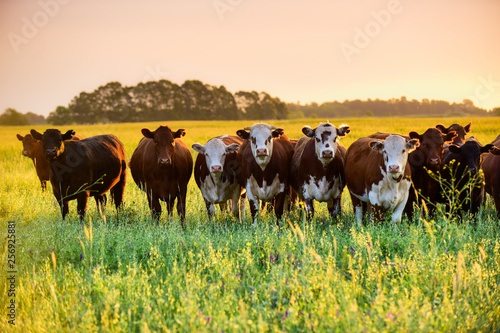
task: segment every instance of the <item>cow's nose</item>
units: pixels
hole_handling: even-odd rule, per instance
[[[397,165],[390,165],[389,167],[389,171],[390,173],[394,173],[399,172],[399,166]]]
[[[51,157],[55,156],[57,152],[56,149],[47,149],[46,151],[46,155],[50,157]]]
[[[211,172],[222,172],[222,166],[220,165],[215,165],[211,166]]]
[[[160,164],[163,165],[169,165],[171,162],[170,158],[160,158],[159,161]]]
[[[431,165],[435,165],[439,164],[439,158],[432,158],[430,159],[429,160],[429,161]]]
[[[325,158],[332,158],[333,156],[333,151],[331,150],[323,150],[322,153],[322,157]]]
[[[472,173],[475,173],[476,172],[476,168],[474,167],[468,167],[468,171]]]
[[[260,148],[256,150],[256,155],[259,156],[267,156],[268,154],[268,152],[266,148]]]
[[[27,156],[28,156],[28,152],[25,150],[23,150],[22,155]]]

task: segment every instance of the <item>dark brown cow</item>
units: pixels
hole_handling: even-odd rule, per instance
[[[472,123],[470,122],[467,126],[462,126],[458,124],[453,124],[447,128],[444,125],[440,124],[436,125],[435,127],[440,130],[443,134],[447,134],[453,132],[457,134],[455,138],[453,139],[452,144],[459,145],[459,146],[465,143],[465,136],[471,131],[471,127]]]
[[[341,204],[342,192],[345,185],[344,162],[346,149],[337,139],[344,136],[350,132],[349,126],[343,125],[338,128],[329,123],[323,123],[313,130],[309,126],[303,127],[302,132],[306,135],[300,139],[295,149],[292,159],[292,173],[291,182],[292,186],[299,196],[305,203],[309,218],[314,217],[314,205],[313,200],[321,202],[327,202],[329,212],[332,218],[341,212]]]
[[[435,173],[440,172],[445,144],[448,143],[456,137],[455,131],[449,131],[445,134],[441,133],[437,128],[429,128],[422,134],[413,131],[408,134],[410,138],[419,140],[419,146],[409,155],[408,159],[411,169],[411,176],[413,187],[410,192],[405,211],[411,219],[413,215],[414,203],[420,204],[423,199],[428,204],[429,202],[434,204],[440,201],[441,186],[438,182],[431,178],[428,171]],[[430,213],[434,213],[435,207],[432,205],[428,205]]]
[[[191,153],[188,147],[180,138],[185,135],[185,129],[180,129],[174,132],[167,126],[160,126],[153,132],[144,127],[141,131],[144,136],[139,143],[132,156],[129,164],[134,181],[146,193],[150,210],[154,219],[158,221],[161,214],[161,206],[159,200],[166,201],[168,215],[171,216],[173,207],[177,198],[177,211],[181,219],[182,226],[185,227],[186,196],[188,183],[192,173],[193,165],[193,161]]]
[[[242,168],[239,178],[240,184],[246,188],[247,194],[250,204],[250,208],[253,221],[255,224],[260,207],[259,200],[270,201],[274,200],[274,208],[278,225],[283,213],[286,199],[290,192],[289,179],[289,168],[293,152],[293,146],[284,134],[283,130],[267,124],[261,123],[237,131],[237,135],[245,140],[239,149],[238,160]]]
[[[408,155],[418,144],[418,140],[414,139],[407,140],[399,135],[388,135],[385,140],[367,137],[358,139],[347,150],[345,161],[345,172],[346,180],[351,196],[357,222],[361,223],[365,212],[363,208],[369,206],[374,210],[375,218],[379,220],[383,218],[383,211],[393,211],[392,218],[393,223],[400,222],[403,210],[406,204],[410,187],[410,166],[408,162]]]
[[[244,212],[245,206],[245,197],[240,201],[240,197],[245,194],[245,189],[240,185],[237,178],[237,174],[242,171],[237,159],[238,149],[243,140],[236,136],[225,135],[210,139],[204,146],[198,143],[193,144],[192,147],[198,154],[195,164],[194,175],[197,184],[201,192],[205,202],[209,218],[212,219],[215,210],[214,205],[219,203],[222,211],[227,201],[232,199],[232,207],[231,212],[237,217],[239,217],[239,211]]]
[[[442,176],[444,180],[445,193],[453,192],[453,200],[451,197],[445,198],[444,202],[447,206],[454,205],[460,210],[476,214],[479,210],[484,198],[484,181],[483,177],[480,173],[480,161],[481,155],[491,151],[496,150],[493,144],[488,144],[483,146],[473,137],[467,139],[463,145],[451,145],[445,150],[443,160]],[[453,184],[454,188],[447,186],[447,184]],[[476,181],[475,185],[470,183]],[[472,189],[470,185],[473,185]]]
[[[492,196],[495,203],[496,208],[498,217],[500,220],[500,134],[492,143],[497,149],[489,151],[491,152],[484,155],[482,160],[481,167],[484,173],[485,183],[485,189],[488,194]]]
[[[47,129],[43,135],[35,130],[30,131],[34,139],[42,141],[44,154],[50,165],[50,179],[55,197],[60,205],[63,220],[69,211],[68,202],[77,198],[77,209],[81,220],[85,215],[89,196],[94,196],[99,210],[105,202],[105,192],[110,191],[117,209],[121,206],[123,199],[123,194],[126,182],[126,165],[124,145],[114,135],[100,135],[78,141],[69,141],[74,135],[74,131],[70,130],[63,134],[58,129]]]
[[[17,137],[19,141],[22,141],[23,147],[22,155],[31,158],[35,167],[37,175],[41,183],[42,192],[46,190],[46,183],[49,179],[50,171],[50,166],[44,155],[43,148],[41,141],[33,139],[32,134],[26,134],[24,137],[17,133]],[[74,135],[71,140],[81,140],[82,138],[78,135]]]

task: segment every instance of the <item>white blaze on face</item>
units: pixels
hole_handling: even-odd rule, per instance
[[[266,124],[254,124],[250,129],[250,135],[249,139],[251,146],[252,153],[258,165],[264,170],[271,158],[273,150],[273,132],[276,128]]]
[[[335,153],[337,148],[337,130],[332,124],[326,123],[322,124],[315,129],[315,138],[314,136],[316,154],[320,161],[324,164],[329,162],[335,157]]]
[[[385,173],[391,175],[395,179],[404,174],[409,152],[413,150],[418,141],[413,139],[406,142],[405,138],[398,135],[389,135],[385,141],[375,141],[370,144],[371,147],[383,154],[385,166]]]
[[[234,152],[238,150],[239,145],[237,144],[226,145],[220,138],[214,138],[210,140],[203,146],[197,143],[193,144],[193,149],[199,153],[204,155],[205,157],[207,167],[210,173],[214,174],[218,174],[222,173],[225,163],[226,155],[230,153]]]

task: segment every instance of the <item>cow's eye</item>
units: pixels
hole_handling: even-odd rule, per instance
[[[403,155],[406,151],[404,148],[402,151]]]
[[[176,146],[175,145],[175,141],[172,141],[171,144],[172,147]]]
[[[315,141],[319,143],[320,141],[320,139],[318,138],[314,138],[317,140]]]
[[[154,140],[154,143],[156,144],[160,143],[156,140]]]
[[[267,140],[269,142],[271,142],[272,138],[272,136],[269,136]]]

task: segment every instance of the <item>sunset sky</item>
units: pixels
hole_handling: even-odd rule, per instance
[[[142,81],[166,79],[181,85],[186,79],[196,79],[211,85],[223,85],[230,91],[264,91],[285,101],[307,103],[351,99],[387,99],[404,96],[410,99],[439,99],[456,102],[471,98],[477,106],[489,109],[500,106],[500,0],[384,0],[318,0],[314,1],[282,0],[151,0],[143,1],[121,0],[0,0],[0,113],[10,106],[23,113],[29,111],[46,115],[60,105],[66,105],[82,91],[90,92],[110,81],[118,81],[125,85],[134,85]]]

